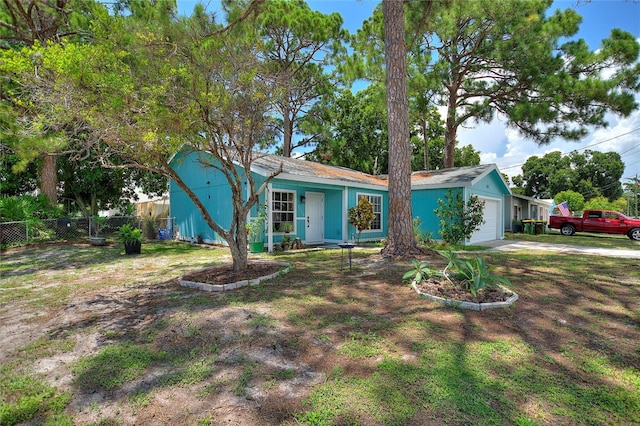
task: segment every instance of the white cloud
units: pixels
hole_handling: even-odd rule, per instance
[[[613,114],[607,114],[606,119],[609,123],[609,127],[596,129],[579,142],[557,140],[547,145],[540,146],[531,140],[525,138],[514,129],[506,127],[505,123],[497,119],[488,124],[477,125],[473,128],[460,128],[458,132],[458,139],[463,146],[469,144],[481,152],[481,164],[494,163],[510,177],[521,174],[521,166],[531,156],[536,155],[541,156],[552,151],[558,151],[566,153],[576,150],[581,152],[587,149],[594,151],[619,153],[626,166],[622,181],[640,174],[640,111],[634,111],[629,117],[621,118]],[[640,104],[640,94],[636,98]]]
[[[514,129],[506,127],[505,121],[496,118],[489,123],[460,127],[458,131],[458,138],[461,146],[470,144],[477,150],[481,152],[481,163],[495,163],[499,169],[511,177],[522,173],[520,166],[525,163],[528,158],[534,155],[542,156],[550,151],[557,151],[568,153],[575,150],[582,151],[586,149],[603,152],[618,152],[625,165],[622,181],[640,174],[640,111],[636,110],[629,117],[623,118],[610,113],[605,116],[605,120],[609,123],[609,127],[595,129],[579,142],[556,140],[547,145],[538,146],[534,141],[525,138]],[[614,71],[603,71],[603,77],[609,77]],[[636,102],[640,104],[640,93],[636,93]],[[446,109],[439,109],[444,120]],[[640,43],[640,37],[636,40]]]

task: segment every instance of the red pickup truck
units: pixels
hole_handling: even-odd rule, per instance
[[[627,235],[631,240],[640,241],[640,219],[635,219],[629,218],[620,213],[614,211],[600,210],[585,210],[582,217],[550,216],[548,224],[548,228],[559,229],[562,235],[570,236],[577,232],[586,232],[616,234]]]

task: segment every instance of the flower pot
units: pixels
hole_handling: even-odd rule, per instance
[[[264,242],[262,241],[258,241],[260,242],[250,242],[249,244],[250,252],[253,253],[263,253],[264,251]]]
[[[141,252],[141,244],[143,244],[139,241],[136,241],[132,242],[125,242],[124,244],[125,250],[125,254],[127,255],[136,254],[140,254]]]
[[[93,246],[105,246],[106,244],[106,238],[102,237],[90,237],[90,244]]]

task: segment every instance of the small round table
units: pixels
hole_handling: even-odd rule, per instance
[[[352,250],[355,246],[355,244],[349,243],[341,243],[343,244],[338,244],[341,249],[341,269],[342,271],[343,267],[344,249],[347,249],[348,253],[349,264],[349,268],[351,271],[352,261]]]

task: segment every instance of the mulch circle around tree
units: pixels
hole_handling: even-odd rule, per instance
[[[229,284],[246,280],[253,280],[276,273],[283,268],[282,264],[269,263],[263,262],[250,262],[246,270],[236,271],[233,270],[233,265],[229,264],[212,267],[205,270],[187,274],[183,278],[183,280],[216,285]]]
[[[437,280],[431,279],[415,285],[420,292],[439,297],[460,301],[480,303],[505,302],[513,293],[503,288],[495,287],[487,287],[482,289],[474,296],[461,285],[454,285],[450,282],[446,280]]]

